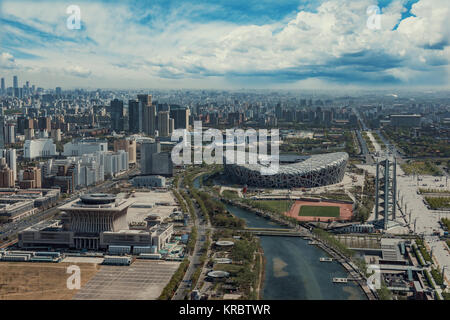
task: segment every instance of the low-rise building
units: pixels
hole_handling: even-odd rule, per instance
[[[24,218],[33,214],[37,211],[32,200],[10,200],[0,199],[0,221],[5,222],[13,222]]]
[[[49,246],[79,249],[106,249],[110,246],[155,246],[160,250],[169,240],[173,233],[173,224],[167,224],[155,225],[144,230],[130,230],[126,218],[128,209],[132,203],[133,199],[118,199],[115,195],[101,194],[89,194],[72,201],[60,207],[61,219],[50,222],[43,222],[26,229],[19,233],[19,247]]]
[[[133,186],[138,187],[153,188],[151,187],[164,188],[166,187],[166,181],[165,177],[161,176],[154,175],[150,175],[148,176],[137,176],[132,179],[131,182]]]

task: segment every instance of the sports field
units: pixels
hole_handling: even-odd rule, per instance
[[[317,222],[346,221],[351,221],[353,213],[353,208],[352,204],[321,201],[317,202],[313,201],[309,201],[297,200],[292,206],[290,210],[284,213],[287,216],[294,218],[299,221],[306,222]]]
[[[301,205],[299,212],[299,216],[328,217],[339,217],[340,213],[340,208],[336,206],[315,206],[303,205],[302,207]]]

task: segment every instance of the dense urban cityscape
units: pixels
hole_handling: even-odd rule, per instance
[[[281,299],[285,293],[277,289],[273,281],[283,282],[283,273],[290,273],[288,263],[270,249],[272,241],[284,249],[285,240],[299,240],[312,257],[303,257],[318,270],[306,270],[283,285],[297,299],[448,299],[450,190],[448,184],[450,150],[448,144],[450,116],[448,92],[414,93],[360,92],[341,96],[336,93],[252,90],[232,91],[196,90],[163,90],[141,91],[44,89],[27,81],[22,86],[15,75],[10,88],[1,78],[1,134],[2,154],[0,175],[2,222],[0,229],[3,246],[0,267],[15,266],[16,280],[3,287],[1,298],[35,298],[41,288],[19,287],[20,273],[26,271],[28,262],[41,262],[44,275],[46,263],[83,264],[82,274],[90,273],[73,299]],[[174,165],[171,152],[179,141],[171,138],[174,130],[185,130],[191,138],[195,121],[201,121],[204,133],[211,128],[219,129],[225,140],[227,129],[279,129],[279,171],[271,175],[261,174],[254,165],[234,163],[224,157],[224,163]],[[328,282],[309,292],[298,289],[298,282],[318,275],[313,273],[325,273]],[[41,283],[43,287],[54,288],[55,296],[71,296],[66,288],[57,288],[61,283]],[[121,272],[135,266],[107,286],[105,272]],[[369,282],[377,267],[382,285],[377,288]],[[147,287],[139,288],[126,277],[138,276]],[[117,291],[119,285],[130,286],[126,293]],[[209,143],[202,143],[202,153]]]
[[[223,315],[274,315],[277,300],[359,300],[365,303],[376,300],[450,300],[450,118],[448,4],[441,0],[325,1],[288,0],[284,3],[204,3],[200,0],[141,2],[81,1],[79,5],[68,6],[49,0],[40,4],[0,1],[0,233],[0,300],[160,300],[154,304],[170,303],[177,315],[213,316],[215,303],[225,304]]]

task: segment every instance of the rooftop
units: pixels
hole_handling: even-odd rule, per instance
[[[332,153],[313,155],[302,161],[294,163],[284,164],[280,164],[276,174],[300,174],[323,169],[333,166],[339,165],[348,160],[349,157],[347,153],[343,152],[335,152],[337,153]],[[260,171],[263,166],[260,164],[244,164],[240,166],[253,171]],[[248,158],[247,154],[245,158]]]

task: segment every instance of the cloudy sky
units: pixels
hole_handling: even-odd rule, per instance
[[[450,12],[448,0],[235,0],[67,1],[42,1],[0,0],[0,77],[6,77],[7,86],[12,86],[12,76],[18,74],[21,85],[26,79],[42,87],[155,88],[305,88],[360,87],[366,88],[428,87],[449,89],[450,33]],[[77,5],[81,12],[81,29],[70,30],[67,26],[69,5]],[[380,7],[380,25],[366,11],[373,5]]]

